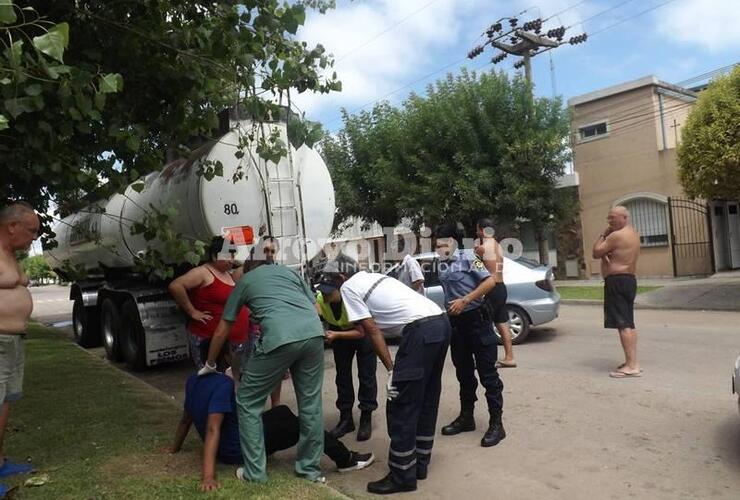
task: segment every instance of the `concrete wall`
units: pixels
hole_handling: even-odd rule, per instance
[[[599,261],[591,258],[592,244],[606,227],[606,217],[609,210],[615,203],[630,196],[643,193],[665,197],[684,195],[678,181],[675,149],[661,151],[663,138],[661,133],[658,96],[653,85],[643,87],[581,104],[576,105],[573,111],[573,124],[574,164],[580,178],[580,201],[586,276],[598,275],[600,271]],[[638,276],[673,276],[673,270],[670,245],[656,247],[643,247],[637,270]],[[578,127],[607,120],[607,134],[582,141],[578,138]],[[673,99],[665,96],[663,105],[675,110],[670,120],[680,117],[680,108],[674,108]]]

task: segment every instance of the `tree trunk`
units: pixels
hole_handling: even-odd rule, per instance
[[[539,260],[542,265],[549,265],[549,243],[548,238],[546,232],[542,229],[538,229],[537,232],[538,249],[539,255]]]

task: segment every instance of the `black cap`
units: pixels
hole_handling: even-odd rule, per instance
[[[328,296],[340,287],[332,278],[325,275],[319,283],[317,287],[318,291],[324,296]]]

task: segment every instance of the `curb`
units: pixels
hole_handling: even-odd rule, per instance
[[[681,306],[654,304],[647,304],[636,302],[634,305],[635,309],[652,310],[682,310],[703,311],[726,312],[740,312],[740,308],[716,307],[699,307],[688,304]],[[583,305],[602,306],[604,301],[588,299],[561,299],[560,304],[563,305]]]

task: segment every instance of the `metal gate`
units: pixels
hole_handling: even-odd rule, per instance
[[[681,198],[668,198],[668,210],[671,240],[671,248],[674,276],[708,275],[714,273],[715,267],[710,208],[707,203]]]

